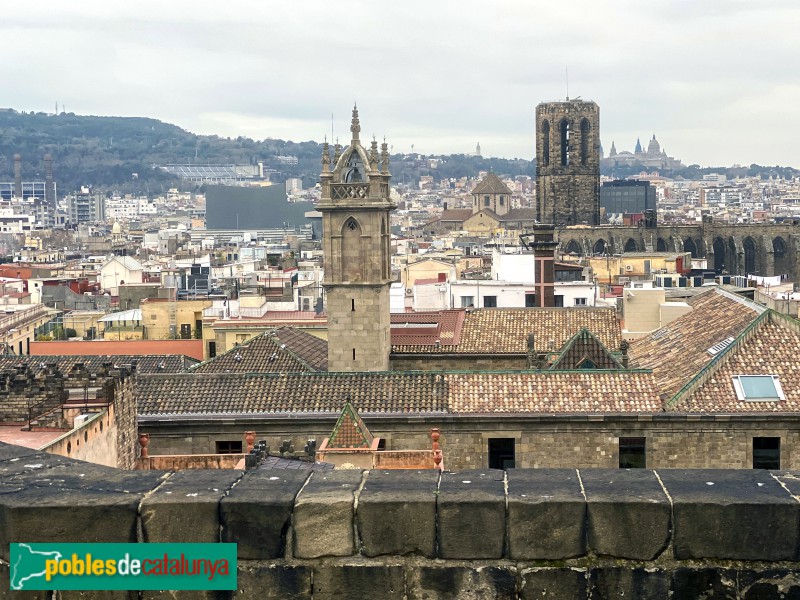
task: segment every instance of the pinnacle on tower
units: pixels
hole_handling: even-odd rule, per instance
[[[322,156],[321,161],[323,169],[323,172],[329,172],[330,168],[329,166],[331,161],[330,157],[329,146],[326,135],[324,142],[322,146]]]
[[[361,130],[357,106],[354,102],[354,108],[353,106],[351,125],[350,129],[352,133],[352,140],[353,144],[359,141],[359,134]]]

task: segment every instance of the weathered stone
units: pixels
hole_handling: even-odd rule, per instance
[[[222,526],[222,541],[238,543],[238,559],[267,559],[283,557],[285,552],[286,536],[290,523],[295,497],[310,474],[306,471],[282,471],[256,470],[245,475],[220,502],[220,519]]]
[[[640,560],[652,560],[666,548],[670,534],[670,506],[669,501],[652,471],[640,469],[601,470],[581,469],[580,473],[587,499],[588,519],[588,539],[589,549],[601,555]]]
[[[315,472],[297,497],[294,508],[293,526],[294,542],[293,550],[295,558],[316,558],[326,556],[348,556],[354,553],[354,493],[362,481],[362,472],[358,470]]]
[[[800,504],[764,470],[719,471],[715,470],[658,470],[659,474],[673,502],[674,518],[674,551],[676,559],[708,558],[779,561],[796,559],[800,521]]]
[[[590,580],[591,600],[603,600],[635,598],[652,599],[669,598],[671,580],[668,572],[661,570],[650,570],[639,568],[601,568],[593,569],[590,574]]]
[[[490,567],[481,567],[473,568],[461,566],[447,567],[434,567],[422,566],[407,572],[407,596],[409,600],[427,600],[431,599],[446,600],[475,600],[487,598],[498,599],[514,599],[518,598],[516,568]]]
[[[545,559],[556,560],[583,555],[586,551],[586,502],[581,491],[577,473],[572,469],[548,469],[522,470],[512,469],[507,472],[508,484],[508,523],[510,558],[517,560],[528,560]]]
[[[304,566],[276,565],[262,566],[252,566],[244,564],[239,566],[237,578],[237,586],[238,590],[235,594],[235,598],[243,600],[310,600],[312,591],[311,576],[311,568]]]
[[[431,558],[435,556],[436,531],[436,494],[439,476],[438,471],[371,471],[360,493],[356,515],[357,526],[363,552],[366,556],[418,554]]]
[[[320,566],[313,569],[313,600],[372,600],[376,598],[395,599],[400,600],[405,596],[403,567],[378,565],[373,566],[359,565],[347,565],[343,566]]]
[[[503,556],[505,537],[505,504],[504,471],[494,470],[485,471],[465,471],[461,473],[444,473],[441,479],[438,504],[439,528],[439,554],[440,558],[463,559],[482,559],[499,558]]]
[[[795,569],[777,569],[764,571],[742,570],[738,571],[738,587],[740,600],[800,600],[800,573]]]
[[[520,597],[523,600],[573,600],[587,597],[587,574],[584,570],[565,568],[542,568],[527,571],[523,573],[523,584]]]
[[[192,470],[177,472],[170,477],[151,495],[143,501],[140,510],[145,542],[169,542],[214,543],[220,541],[219,503],[226,492],[242,475],[243,471],[219,470]]]
[[[700,597],[704,600],[735,600],[737,596],[737,573],[732,570],[710,569],[699,569],[679,568],[672,572],[671,600],[696,600]]]

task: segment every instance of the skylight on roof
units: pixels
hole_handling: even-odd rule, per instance
[[[713,356],[715,356],[730,345],[730,344],[734,342],[734,337],[729,337],[714,345],[706,351]]]
[[[658,340],[668,334],[670,330],[667,327],[660,329],[655,332],[651,335],[651,339],[654,340]]]
[[[786,400],[777,375],[740,375],[738,376],[733,376],[733,382],[736,393],[739,400],[748,401],[771,401]]]

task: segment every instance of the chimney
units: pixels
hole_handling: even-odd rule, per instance
[[[21,164],[21,154],[14,154],[14,196],[18,199],[22,199],[22,187]]]
[[[536,307],[554,307],[554,273],[555,251],[559,243],[554,240],[554,224],[535,224],[533,232],[533,240],[529,242],[525,239],[531,235],[529,234],[520,237],[527,248],[532,249],[534,254],[535,270],[534,278],[535,302]]]
[[[45,186],[45,198],[46,204],[55,210],[56,206],[55,191],[53,176],[52,155],[48,153],[44,155],[46,188]]]
[[[446,211],[448,210],[448,203],[449,202],[445,201],[443,203],[443,210]]]

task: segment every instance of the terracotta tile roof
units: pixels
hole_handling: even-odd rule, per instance
[[[783,413],[800,411],[800,363],[797,359],[800,354],[800,323],[788,317],[769,311],[760,318],[717,358],[698,379],[698,386],[693,390],[687,390],[685,396],[676,400],[669,410],[677,412],[704,413]],[[770,401],[748,401],[738,400],[732,378],[738,375],[777,375],[786,400]]]
[[[475,373],[445,375],[449,384],[451,400],[449,406],[451,413],[592,413],[663,412],[662,404],[659,398],[656,384],[650,372],[604,371],[536,372],[509,374]]]
[[[531,208],[517,208],[515,209],[511,209],[507,214],[500,217],[502,221],[523,221],[527,220],[531,221],[537,219],[537,209]]]
[[[612,369],[621,369],[622,365],[617,359],[588,329],[584,328],[574,335],[564,346],[560,354],[555,357],[550,366],[549,370],[562,370],[579,369],[588,362],[592,363],[585,368]]]
[[[512,191],[508,187],[494,172],[489,172],[473,189],[471,193],[474,194],[504,194],[511,195]]]
[[[264,413],[291,415],[323,413],[339,414],[343,402],[349,401],[360,414],[415,414],[446,413],[469,414],[498,413],[590,413],[662,412],[662,408],[655,380],[649,371],[604,371],[432,373],[318,373],[296,374],[218,374],[144,375],[137,377],[137,401],[140,415],[208,415]]]
[[[339,449],[346,448],[365,448],[369,449],[372,445],[374,437],[369,430],[350,402],[346,402],[341,414],[338,419],[328,440],[327,448]]]
[[[469,218],[473,214],[472,209],[469,208],[465,209],[451,209],[443,210],[438,220],[438,221],[455,222],[462,222]]]
[[[305,332],[289,327],[281,327],[256,336],[226,352],[208,360],[194,368],[193,373],[276,373],[322,371],[327,370],[327,342]]]
[[[438,339],[440,346],[453,347],[459,343],[466,314],[464,310],[445,310],[439,311],[408,313],[392,313],[391,318],[391,340],[394,347],[416,346],[435,347]],[[412,327],[403,327],[409,323]],[[419,327],[423,325],[430,325],[430,327]]]
[[[179,373],[187,371],[190,366],[196,364],[196,360],[188,359],[182,355],[50,355],[43,356],[23,355],[0,355],[0,370],[12,368],[18,365],[28,365],[35,376],[45,369],[47,364],[55,362],[59,371],[66,376],[78,363],[82,363],[87,371],[92,374],[96,373],[104,363],[110,363],[114,366],[128,366],[135,362],[137,366],[137,372],[144,374],[153,373]]]
[[[392,352],[397,354],[422,353],[496,354],[527,353],[527,336],[533,333],[537,351],[559,351],[570,338],[584,327],[594,334],[610,350],[618,349],[622,341],[620,327],[613,308],[537,308],[503,309],[472,309],[468,315],[465,310],[449,312],[465,312],[460,339],[454,346],[446,345],[443,338],[440,347],[421,343],[413,344],[397,343],[393,334]]]
[[[764,308],[729,293],[717,290],[710,291],[687,300],[694,310],[653,333],[631,343],[629,353],[631,367],[653,369],[665,400],[673,396],[704,367],[715,357],[707,351],[713,346],[731,337],[736,337],[763,312]]]

